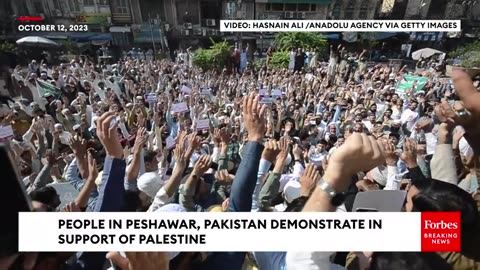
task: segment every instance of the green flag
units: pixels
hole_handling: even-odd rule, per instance
[[[406,93],[409,89],[413,88],[414,83],[416,82],[415,92],[416,91],[421,91],[428,81],[428,78],[420,76],[404,75],[402,80],[401,81],[397,83],[396,92],[397,93],[402,94]]]
[[[47,94],[51,94],[57,98],[61,95],[61,90],[55,86],[50,83],[44,81],[39,79],[37,79],[36,84],[39,95],[41,97],[45,96]]]

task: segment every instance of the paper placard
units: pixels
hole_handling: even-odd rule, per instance
[[[263,88],[265,89],[260,89],[259,91],[259,95],[263,96],[264,95],[268,95],[268,89]]]
[[[188,107],[186,102],[182,102],[180,103],[172,104],[171,108],[172,112],[179,113],[187,112],[188,111]]]
[[[191,94],[191,92],[192,90],[188,87],[185,85],[183,85],[181,89],[181,92],[185,94]]]
[[[201,88],[200,91],[201,94],[204,95],[210,95],[211,93],[211,88]]]
[[[62,208],[69,203],[74,202],[77,197],[79,193],[79,191],[73,186],[69,183],[57,183],[49,185],[55,188],[55,189],[60,198],[60,200],[61,204],[60,204],[59,208]]]
[[[271,91],[271,95],[274,96],[282,96],[283,94],[281,90],[279,89],[274,89]]]
[[[274,100],[272,96],[264,95],[266,96],[260,96],[260,98],[259,103],[262,104],[271,104],[275,101]]]
[[[11,125],[7,125],[9,126],[4,126],[0,127],[0,141],[4,141],[10,139],[14,137],[14,133]]]
[[[155,103],[157,101],[157,97],[156,93],[152,93],[145,95],[145,100],[150,103]]]
[[[168,149],[172,149],[176,144],[176,143],[175,139],[171,136],[170,136],[166,138],[166,148]]]
[[[196,121],[196,129],[197,131],[202,130],[208,130],[210,127],[210,123],[209,119],[200,119]]]

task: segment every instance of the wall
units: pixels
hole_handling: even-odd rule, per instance
[[[405,19],[416,18],[414,17],[421,16],[418,18],[426,18],[428,13],[429,7],[430,9],[431,0],[409,0],[407,6],[405,14]],[[424,5],[425,6],[421,7],[423,3]]]

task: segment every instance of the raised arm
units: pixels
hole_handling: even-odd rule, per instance
[[[83,179],[87,179],[89,170],[88,169],[88,164],[86,154],[86,140],[83,139],[78,136],[72,136],[70,139],[70,146],[72,150],[77,161],[77,163],[78,169]]]
[[[264,147],[262,144],[266,128],[266,120],[264,115],[266,107],[265,105],[260,106],[258,101],[260,97],[250,94],[249,96],[244,98],[243,107],[243,113],[244,125],[248,132],[248,141],[243,150],[243,157],[236,174],[232,187],[228,212],[247,212],[251,211],[252,203],[252,197],[257,179],[257,175],[262,152]]]
[[[131,164],[128,166],[126,174],[127,186],[128,186],[132,185],[136,187],[136,182],[140,171],[142,155],[143,151],[143,147],[146,141],[145,136],[146,129],[142,127],[138,129],[133,149],[133,158]]]
[[[93,197],[92,194],[95,188],[95,181],[99,174],[96,161],[93,157],[92,153],[89,152],[87,157],[88,167],[88,177],[85,182],[76,199],[75,200],[75,204],[82,209],[86,208],[89,202],[90,198],[96,201],[97,194],[95,193]],[[93,209],[94,207],[90,208]]]
[[[164,205],[167,204],[176,193],[177,192],[181,182],[183,174],[188,163],[185,157],[184,140],[178,144],[174,150],[175,158],[175,166],[172,175],[166,183],[157,193],[154,200],[149,209],[148,212],[153,212]]]

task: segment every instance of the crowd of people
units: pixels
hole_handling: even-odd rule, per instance
[[[124,256],[117,252],[103,253],[79,252],[75,254],[56,253],[16,254],[0,259],[0,269],[7,269],[21,259],[25,269],[106,269],[112,260],[120,269],[207,269],[212,270],[239,269],[391,269],[480,269],[480,248],[478,206],[480,135],[480,102],[479,83],[460,70],[445,79],[440,72],[427,71],[419,75],[429,80],[420,90],[416,81],[406,92],[398,92],[397,85],[409,71],[387,65],[366,66],[364,57],[367,52],[348,52],[341,47],[332,48],[329,62],[322,62],[313,55],[307,59],[294,56],[289,68],[273,69],[266,66],[260,70],[246,69],[240,75],[222,71],[203,71],[185,61],[158,60],[127,56],[111,66],[93,63],[80,57],[67,64],[48,66],[34,62],[26,69],[18,67],[12,76],[20,99],[14,104],[2,106],[1,125],[13,127],[14,136],[8,142],[35,211],[100,212],[140,211],[159,212],[327,212],[331,211],[354,212],[353,204],[357,194],[377,190],[404,190],[408,194],[402,211],[461,211],[462,251],[437,253],[358,252],[214,252],[128,253]],[[52,183],[70,183],[78,192],[78,196],[61,209],[59,196]],[[53,87],[47,92],[38,82],[48,82]],[[304,55],[300,48],[295,55]]]

